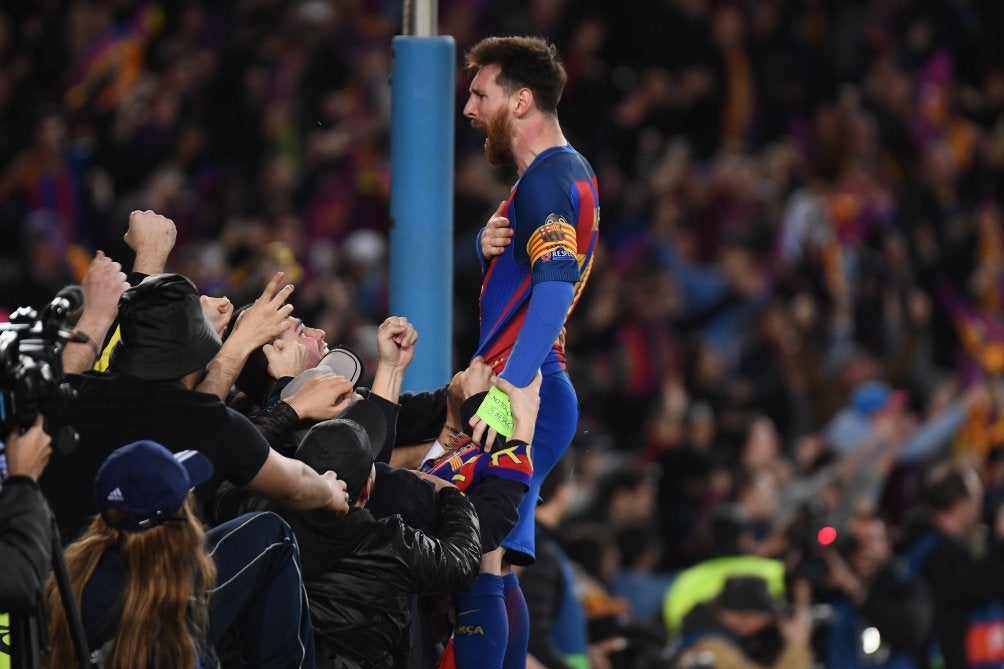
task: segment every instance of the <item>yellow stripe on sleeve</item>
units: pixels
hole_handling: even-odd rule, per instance
[[[558,222],[549,221],[535,230],[527,244],[526,250],[532,264],[537,262],[545,253],[552,253],[559,249],[563,249],[573,256],[577,251],[576,233],[575,228],[560,218]]]

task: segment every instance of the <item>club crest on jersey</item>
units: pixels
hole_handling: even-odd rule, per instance
[[[563,241],[565,236],[562,226],[567,225],[567,221],[559,214],[553,213],[548,215],[544,223],[538,230],[538,232],[542,241],[551,243]]]

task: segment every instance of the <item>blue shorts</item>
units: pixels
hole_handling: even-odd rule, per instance
[[[532,444],[533,474],[530,486],[518,508],[519,521],[502,543],[506,550],[506,560],[515,565],[531,565],[535,559],[535,534],[534,511],[537,505],[541,484],[554,466],[567,450],[575,435],[578,423],[579,409],[575,392],[566,371],[543,377],[540,394],[541,400]]]

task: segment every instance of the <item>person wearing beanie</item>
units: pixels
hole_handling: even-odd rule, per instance
[[[284,506],[302,509],[327,508],[344,513],[347,509],[346,492],[334,472],[319,473],[271,449],[263,437],[245,417],[227,407],[217,396],[192,390],[222,345],[219,337],[205,317],[195,285],[180,274],[160,274],[147,277],[124,292],[117,307],[121,340],[111,356],[110,371],[66,375],[77,396],[69,402],[62,421],[79,432],[79,444],[68,452],[55,452],[39,483],[52,508],[64,542],[74,539],[97,510],[89,491],[100,464],[116,445],[149,438],[176,452],[194,448],[203,452],[213,465],[213,475],[195,489],[198,510],[208,519],[203,507],[222,480],[251,489]],[[346,381],[344,392],[352,390]]]
[[[478,516],[465,494],[443,479],[422,475],[434,484],[436,531],[423,532],[407,525],[400,514],[376,519],[366,507],[377,479],[374,459],[384,443],[388,427],[382,410],[370,401],[356,401],[339,418],[316,423],[304,437],[294,456],[317,471],[335,468],[346,483],[352,509],[341,519],[325,511],[281,512],[300,540],[304,576],[316,635],[318,669],[356,666],[387,668],[403,666],[409,653],[413,595],[419,594],[445,594],[470,587],[478,573],[481,552]]]

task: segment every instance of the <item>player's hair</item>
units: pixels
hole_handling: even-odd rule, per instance
[[[475,71],[486,65],[496,65],[501,69],[495,82],[510,93],[524,87],[531,90],[538,109],[549,114],[556,114],[557,106],[567,79],[566,72],[554,45],[538,37],[509,36],[505,37],[489,37],[482,40],[468,50],[465,57],[467,70]]]

